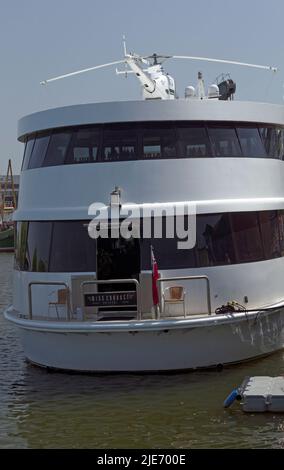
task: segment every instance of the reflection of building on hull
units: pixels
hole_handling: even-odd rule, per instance
[[[284,118],[282,106],[249,103],[177,100],[172,102],[109,103],[73,107],[49,111],[23,119],[20,123],[19,138],[26,143],[21,184],[20,204],[15,216],[17,223],[17,248],[13,307],[5,315],[20,327],[27,357],[34,363],[59,368],[94,371],[117,371],[186,369],[238,362],[270,353],[284,346],[283,332],[284,220],[283,164]],[[154,208],[170,202],[192,201],[197,207],[196,229],[197,237],[196,247],[188,250],[178,250],[177,238],[105,239],[93,240],[88,236],[89,206],[96,200],[108,206],[110,195],[116,187],[121,188],[121,207],[130,206],[132,200],[140,207],[152,203]],[[153,307],[151,260],[151,246],[153,246],[159,269],[160,316]],[[185,305],[173,304],[164,309],[163,294],[168,286],[181,286],[186,292]],[[253,312],[216,315],[214,309],[234,299]],[[280,310],[259,311],[277,305]],[[65,291],[64,297],[59,297],[58,290]],[[259,115],[265,116],[265,121],[259,122]],[[116,305],[122,298],[124,304]]]

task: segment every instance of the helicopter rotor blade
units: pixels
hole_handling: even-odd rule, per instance
[[[203,61],[221,63],[243,66],[244,66],[261,69],[265,70],[269,70],[275,72],[279,71],[277,67],[260,65],[253,64],[235,61],[226,60],[222,59],[207,58],[203,57],[187,56],[172,56],[169,58],[178,59],[188,59],[192,60]]]
[[[87,72],[102,68],[103,68],[118,64],[123,63],[126,61],[124,60],[118,60],[120,61],[116,61],[100,65],[77,71],[66,74],[49,79],[40,82],[41,85],[45,85],[51,82],[59,80],[65,78],[81,74]]]

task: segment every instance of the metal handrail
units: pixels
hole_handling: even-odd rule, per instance
[[[67,313],[66,318],[69,322],[70,318],[70,313],[71,309],[70,300],[70,289],[68,285],[64,282],[57,282],[37,281],[33,281],[35,282],[30,282],[28,286],[28,291],[29,311],[29,319],[32,319],[33,314],[32,311],[32,286],[37,285],[60,286],[64,286],[66,289],[68,293],[67,298]]]
[[[191,280],[204,280],[206,281],[207,291],[207,302],[208,314],[210,315],[212,314],[211,307],[211,299],[210,282],[208,276],[204,275],[199,275],[201,276],[189,276],[175,277],[165,278],[161,278],[157,279],[158,283],[174,281]],[[157,316],[159,315],[157,311]]]
[[[85,285],[100,284],[124,284],[131,283],[135,284],[136,289],[137,309],[137,320],[141,320],[141,304],[140,287],[140,283],[135,279],[115,279],[113,280],[99,280],[85,281],[81,283],[82,303],[83,306],[84,304],[84,287]],[[84,308],[83,311],[84,313]]]

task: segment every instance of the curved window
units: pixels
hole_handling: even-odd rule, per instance
[[[42,166],[46,153],[50,139],[49,135],[45,136],[40,136],[36,138],[31,156],[28,163],[28,167],[29,169],[34,168],[38,168]]]
[[[35,137],[30,137],[26,144],[22,170],[28,169],[67,164],[73,164],[120,161],[186,158],[208,158],[213,157],[222,158],[232,157],[284,159],[284,127],[262,124],[223,122],[172,121],[168,122],[142,122],[102,124],[98,125],[74,127],[66,129],[40,133]]]
[[[57,132],[51,135],[51,136],[46,156],[45,157],[42,166],[47,167],[45,166],[63,165],[67,151],[72,135],[71,131],[65,132]]]
[[[154,248],[156,258],[160,269],[180,269],[239,264],[267,260],[284,256],[284,210],[272,211],[207,214],[197,215],[196,226],[196,246],[192,249],[178,249],[178,237],[166,238],[166,223],[163,224],[162,238],[139,238],[139,251],[141,255],[141,270],[151,270],[151,244]],[[97,263],[97,242],[90,238],[87,229],[89,221],[56,221],[54,222],[18,222],[15,258],[15,264],[20,270],[38,272],[96,272],[98,268]],[[99,259],[107,264],[108,256]]]
[[[73,133],[71,144],[69,148],[68,154],[65,163],[70,164],[84,163],[88,163],[97,161],[99,153],[100,137],[100,131],[95,129],[89,128],[84,129],[80,129]]]
[[[262,158],[267,156],[264,145],[261,139],[260,130],[255,127],[249,126],[244,127],[238,127],[236,128],[239,141],[241,146],[242,154],[247,157],[253,157]]]
[[[53,231],[50,255],[50,263],[49,270],[52,272],[66,272],[75,271],[79,272],[88,271],[86,272],[96,271],[96,244],[94,240],[89,237],[87,229],[88,222],[78,221],[63,221],[53,223]]]
[[[215,157],[238,157],[242,156],[241,150],[237,134],[235,128],[231,126],[209,125],[208,128],[209,137],[211,142],[212,148],[212,152]]]
[[[26,144],[25,149],[24,158],[22,168],[22,170],[27,170],[25,169],[29,168],[29,163],[33,150],[35,142],[35,138],[29,138]]]

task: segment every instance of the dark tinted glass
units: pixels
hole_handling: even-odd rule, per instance
[[[62,132],[54,131],[48,143],[48,137],[38,136],[34,147],[34,138],[30,138],[26,146],[22,169],[68,164],[99,162],[106,162],[149,159],[180,158],[235,157],[266,158],[284,159],[284,128],[278,126],[244,123],[208,122],[210,123],[182,121],[178,122],[145,122],[96,125],[78,128],[70,128]]]
[[[62,165],[64,162],[69,143],[72,135],[71,132],[63,132],[61,133],[56,133],[51,136],[49,144],[47,153],[43,163],[44,168],[46,166]]]
[[[254,127],[238,127],[237,132],[241,146],[242,152],[244,157],[258,157],[256,158],[267,157],[266,152],[258,129]]]
[[[28,268],[28,262],[26,258],[26,246],[27,242],[28,226],[28,222],[17,222],[16,233],[15,256],[15,265],[16,269],[27,270]]]
[[[147,270],[151,269],[151,246],[153,246],[156,259],[159,260],[159,269],[172,269],[176,267],[183,268],[196,267],[195,249],[178,249],[178,239],[175,235],[175,221],[172,221],[173,225],[173,232],[174,236],[171,238],[166,238],[166,218],[162,217],[162,238],[141,238],[140,242],[141,244],[141,269]],[[188,230],[188,222],[186,218],[183,226],[184,230]],[[152,235],[154,232],[154,223],[152,218]]]
[[[102,161],[113,161],[134,160],[139,158],[138,150],[137,133],[135,129],[127,129],[123,126],[122,128],[116,128],[104,129],[103,140]]]
[[[54,222],[50,262],[50,272],[85,272],[96,271],[96,241],[89,237],[87,226],[87,222],[81,221],[65,221],[61,222]]]
[[[24,159],[22,167],[22,170],[26,170],[28,167],[31,156],[33,151],[35,140],[36,139],[32,138],[27,141],[25,151]]]
[[[264,145],[266,152],[268,157],[273,158],[278,158],[283,159],[284,153],[284,138],[283,129],[279,127],[272,126],[268,126],[264,127],[260,126],[260,132]]]
[[[142,158],[146,159],[165,158],[175,158],[177,155],[177,142],[176,133],[173,127],[169,126],[162,127],[154,125],[149,128],[147,127],[142,130]]]
[[[282,256],[281,255],[280,246],[280,236],[278,216],[277,211],[265,211],[259,213],[259,219],[264,251],[265,258],[270,259]]]
[[[231,264],[235,263],[235,254],[229,216],[228,214],[219,214],[215,215],[201,215],[197,217],[197,242],[196,246],[198,266],[205,266]]]
[[[40,168],[42,165],[45,157],[49,142],[50,138],[50,136],[43,136],[41,137],[37,137],[35,141],[33,150],[28,166],[29,169],[36,168]]]
[[[263,249],[259,224],[257,214],[256,212],[247,212],[245,213],[235,213],[231,214],[232,227],[235,247],[236,253],[236,258],[237,262],[242,263],[240,262],[258,261],[262,259],[265,259]]]
[[[26,254],[25,265],[27,270],[35,272],[44,272],[48,271],[49,263],[49,257],[51,234],[52,222],[30,222],[29,224],[27,241]]]
[[[278,219],[279,233],[280,251],[281,256],[284,256],[284,210],[279,210],[278,213]]]
[[[165,238],[166,231],[165,218],[163,218],[163,238],[143,238],[139,240],[141,250],[141,270],[151,270],[151,245],[153,245],[159,269],[177,269],[223,265],[259,261],[284,256],[284,210],[279,211],[245,212],[226,214],[214,214],[198,215],[196,225],[197,232],[196,245],[193,249],[178,249],[178,237]],[[18,222],[15,258],[16,267],[24,271],[79,272],[96,272],[96,241],[89,237],[87,229],[88,221],[64,221],[62,222]]]
[[[179,151],[181,157],[211,157],[212,153],[207,131],[204,125],[203,127],[190,127],[178,128],[178,133]]]
[[[215,125],[210,124],[208,127],[208,131],[212,146],[212,152],[215,157],[238,157],[242,156],[240,145],[237,136],[236,131],[234,127],[219,127]]]
[[[98,160],[100,140],[100,132],[95,129],[82,129],[74,132],[72,140],[65,163],[73,164],[80,163],[88,163],[93,162]]]

